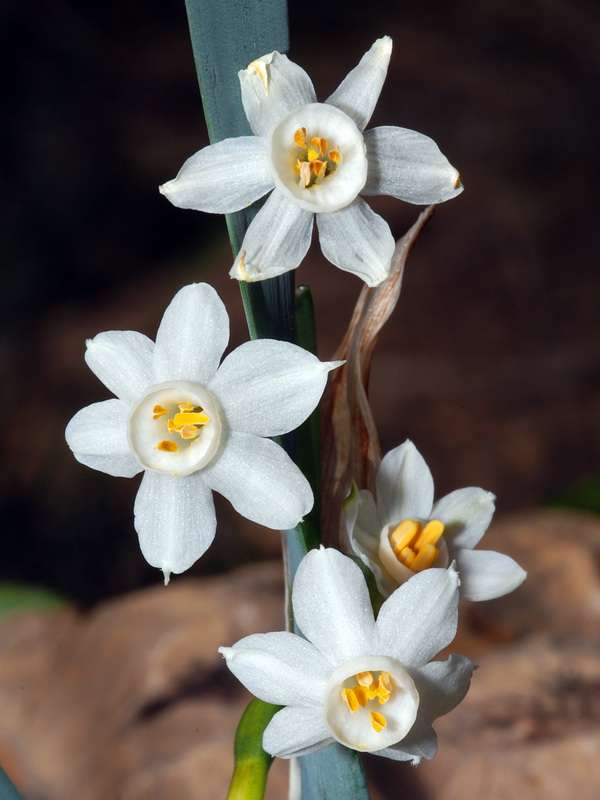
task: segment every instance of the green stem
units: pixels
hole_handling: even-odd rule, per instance
[[[263,800],[268,773],[273,758],[262,749],[261,743],[264,730],[274,715],[281,707],[267,703],[254,698],[249,704],[244,713],[237,728],[234,746],[234,769],[231,782],[227,796],[227,800]]]
[[[3,800],[25,800],[24,796],[19,792],[10,779],[5,771],[0,766],[0,797]]]

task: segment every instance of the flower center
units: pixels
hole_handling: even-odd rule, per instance
[[[357,750],[370,751],[380,750],[403,739],[415,722],[419,701],[419,696],[412,678],[400,663],[388,657],[363,656],[343,665],[334,672],[328,683],[329,691],[326,708],[326,718],[335,738],[343,744]]]
[[[170,382],[149,388],[133,409],[128,422],[128,441],[133,452],[143,466],[154,471],[175,475],[188,475],[207,465],[217,453],[221,435],[221,425],[218,408],[214,396],[203,387],[186,382]]]
[[[389,542],[393,552],[398,561],[415,573],[422,571],[431,567],[439,556],[439,549],[436,545],[444,533],[444,524],[438,520],[431,520],[424,525],[420,522],[408,518],[399,524],[389,534]]]
[[[298,178],[298,184],[302,187],[307,188],[313,186],[318,182],[323,181],[335,171],[340,159],[339,149],[330,149],[326,138],[315,136],[307,142],[307,129],[303,127],[296,130],[294,134],[294,142],[298,149],[298,153],[294,168]]]
[[[320,213],[338,210],[352,202],[365,185],[368,167],[363,136],[352,119],[342,111],[330,105],[315,103],[297,108],[281,121],[270,133],[267,151],[270,159],[275,185],[282,193],[298,205],[307,210]]]

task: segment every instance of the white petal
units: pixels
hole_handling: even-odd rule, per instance
[[[295,619],[302,632],[318,649],[333,666],[365,654],[376,653],[377,635],[368,591],[362,571],[352,560],[333,549],[320,548],[309,552],[300,563],[293,583],[292,600]]]
[[[214,289],[204,282],[183,287],[175,296],[165,311],[157,334],[153,360],[154,377],[153,384],[173,380],[189,381],[203,385],[207,384],[214,375],[229,339],[229,319],[224,305]]]
[[[167,581],[170,573],[180,573],[189,568],[208,548],[215,537],[216,521],[211,491],[202,480],[201,473],[183,477],[174,477],[146,471],[136,498],[134,507],[135,527],[138,532],[141,550],[148,563],[162,570]]]
[[[454,554],[461,579],[460,593],[461,599],[480,601],[492,599],[506,595],[518,587],[525,579],[527,574],[513,559],[506,555],[491,551],[471,550],[464,549],[458,551]]]
[[[117,477],[132,477],[142,470],[142,466],[132,454],[127,441],[127,422],[131,406],[124,401],[113,399],[86,406],[70,420],[65,432],[66,440],[78,461],[93,468]]]
[[[325,102],[333,105],[350,116],[361,131],[366,127],[372,115],[386,77],[392,50],[392,41],[390,37],[386,36],[375,42],[356,67],[350,72],[331,96]]]
[[[382,605],[376,623],[379,635],[379,653],[395,658],[406,667],[420,666],[426,663],[453,639],[456,632],[459,578],[453,568],[446,569],[428,569],[415,575],[397,589]]]
[[[437,753],[437,736],[434,730],[429,726],[422,726],[417,722],[407,736],[395,745],[374,753],[376,755],[382,756],[399,761],[411,761],[413,765],[418,765],[423,758],[428,759],[434,758]]]
[[[352,500],[344,502],[344,513],[346,517],[349,542],[354,552],[370,570],[374,576],[379,590],[384,597],[388,597],[398,586],[398,582],[381,566],[379,555],[380,532],[383,526],[380,519],[373,496],[368,490],[363,490],[357,493],[356,502],[356,516],[354,524],[348,514],[352,514]]]
[[[225,496],[237,511],[245,517],[269,528],[276,530],[294,528],[313,506],[313,495],[307,480],[283,449],[272,441],[254,435],[236,431],[229,431],[223,452],[201,472],[207,483],[216,491]]]
[[[111,391],[120,399],[135,402],[152,382],[151,359],[154,346],[151,340],[142,334],[134,331],[109,331],[101,333],[86,342],[85,360],[89,367],[104,384]]]
[[[276,51],[252,62],[248,68],[238,73],[241,86],[242,103],[253,133],[258,136],[267,136],[270,130],[285,116],[299,106],[315,102],[316,98],[312,82],[304,70],[285,56]]]
[[[479,488],[472,487],[457,490],[438,500],[433,506],[431,513],[431,518],[440,520],[445,526],[444,535],[451,557],[456,549],[473,548],[480,540],[489,526],[495,510],[495,496],[491,493]]]
[[[352,273],[363,279],[368,286],[377,286],[389,275],[395,243],[389,227],[385,221],[370,208],[362,198],[358,197],[347,206],[334,212],[317,214],[317,222],[322,252],[327,259],[341,269]]]
[[[410,203],[426,205],[445,201],[454,197],[462,192],[463,188],[458,171],[452,167],[433,140],[426,136],[411,130],[395,127],[385,126],[372,129],[364,133],[369,166],[367,182],[362,193],[366,195],[389,195]]]
[[[215,213],[230,213],[248,206],[272,189],[274,184],[267,156],[265,140],[254,135],[227,139],[202,149],[185,162],[176,178],[162,185],[159,190],[176,207]]]
[[[310,245],[314,213],[301,208],[285,197],[278,190],[274,190],[263,207],[251,223],[243,240],[240,252],[230,272],[230,277],[250,282],[275,277],[297,267],[304,257]]]
[[[308,754],[333,744],[335,740],[331,736],[324,720],[322,709],[295,707],[286,707],[275,714],[265,730],[262,743],[265,751],[276,757],[283,758],[290,758]]]
[[[273,436],[288,432],[298,427],[317,406],[326,384],[328,372],[343,362],[323,362],[307,351],[295,345],[280,341],[263,339],[246,342],[225,358],[209,387],[219,399],[230,427],[261,436]]]
[[[401,522],[406,519],[428,519],[432,508],[434,488],[432,475],[424,459],[411,441],[407,440],[404,444],[387,453],[383,458],[376,477],[376,486],[377,506],[384,525]]]
[[[331,668],[314,646],[301,637],[289,632],[274,632],[265,634],[255,634],[242,639],[230,648],[218,648],[227,660],[227,666],[238,679],[252,694],[268,703],[322,708],[323,695],[327,677]]]
[[[475,666],[469,659],[461,655],[453,654],[445,661],[433,661],[417,669],[412,669],[410,673],[416,685],[420,698],[418,718],[420,724],[430,726],[437,718],[446,714],[456,707],[464,698],[469,688],[471,679]]]

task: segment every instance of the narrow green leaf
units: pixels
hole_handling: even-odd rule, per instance
[[[237,729],[234,746],[234,770],[228,794],[226,800],[263,800],[268,772],[273,758],[263,750],[261,743],[264,730],[274,715],[281,707],[264,702],[258,699],[253,699],[249,704],[241,719]]]
[[[369,800],[370,797],[362,764],[359,754],[339,744],[335,744],[300,759],[302,793],[302,800]]]

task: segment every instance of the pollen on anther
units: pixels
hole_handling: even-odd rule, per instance
[[[373,682],[373,677],[371,672],[369,670],[356,674],[356,679],[359,684],[363,686],[370,686]]]
[[[307,134],[306,128],[303,127],[296,130],[294,134],[294,141],[297,146],[306,149],[306,132]]]
[[[358,700],[353,690],[347,688],[343,689],[341,694],[342,698],[346,703],[350,711],[353,713],[357,710],[359,705]]]
[[[179,448],[176,442],[169,440],[164,440],[159,442],[155,449],[160,450],[158,451],[173,453],[178,452]]]
[[[384,716],[378,712],[371,712],[370,714],[371,724],[374,730],[378,733],[380,732],[387,726],[387,722]]]
[[[156,420],[168,413],[168,410],[161,405],[158,404],[154,406],[153,411],[153,419]]]

